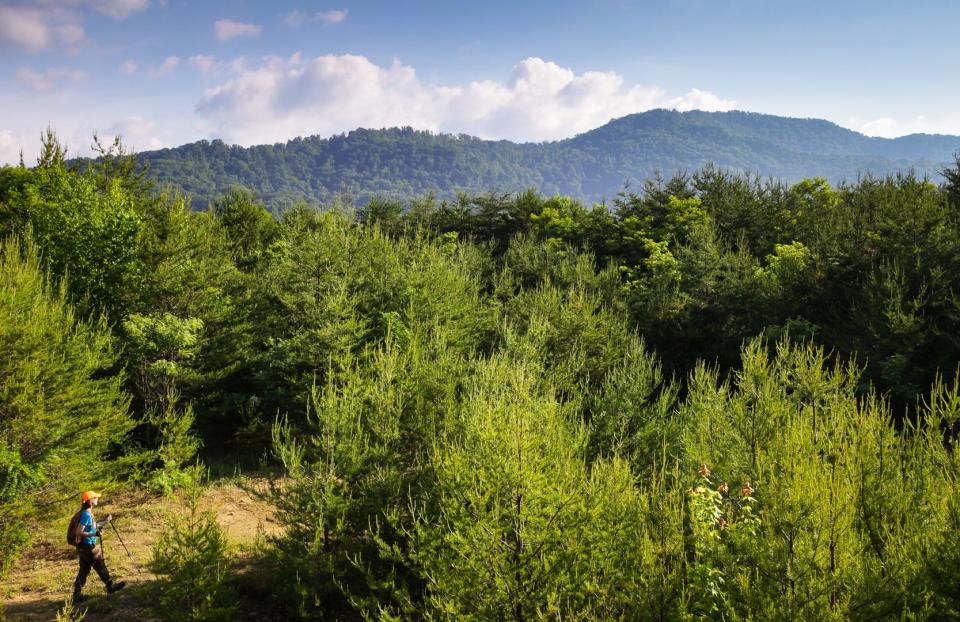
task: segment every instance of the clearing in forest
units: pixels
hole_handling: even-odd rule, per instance
[[[167,497],[151,495],[142,491],[128,491],[109,495],[97,510],[98,519],[112,512],[117,518],[116,525],[130,552],[129,558],[112,528],[105,529],[103,541],[106,560],[112,576],[127,581],[127,588],[109,597],[95,573],[91,573],[84,591],[91,598],[81,606],[87,609],[86,622],[100,622],[156,619],[150,608],[155,595],[156,578],[149,569],[153,547],[170,517],[185,514],[180,496]],[[61,520],[53,521],[17,563],[0,591],[4,605],[0,610],[0,620],[32,622],[54,620],[58,610],[70,594],[78,566],[75,552],[63,543],[63,532],[70,516],[66,514]],[[230,558],[238,577],[255,571],[256,548],[265,537],[277,533],[278,527],[274,520],[274,507],[263,499],[268,486],[266,480],[246,480],[214,483],[204,488],[200,509],[213,511],[230,544]]]

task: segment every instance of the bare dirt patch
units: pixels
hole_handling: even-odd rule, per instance
[[[84,605],[87,609],[86,621],[107,622],[134,620],[153,620],[150,609],[155,577],[150,570],[151,549],[161,536],[166,521],[183,513],[182,498],[151,495],[141,491],[128,491],[106,499],[96,513],[99,519],[113,512],[117,531],[108,526],[104,532],[103,545],[108,567],[115,578],[127,581],[127,589],[112,595],[106,595],[103,585],[93,572],[89,577],[84,592],[91,597]],[[54,620],[57,611],[71,592],[78,565],[75,552],[63,542],[68,516],[51,526],[21,558],[0,590],[4,605],[0,612],[0,619],[29,622]],[[238,563],[248,563],[257,539],[278,533],[279,529],[274,517],[275,509],[267,500],[268,481],[245,479],[213,484],[204,489],[200,505],[202,510],[213,512],[226,534],[233,556]]]

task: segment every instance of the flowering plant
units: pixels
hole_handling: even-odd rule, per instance
[[[716,484],[709,468],[704,463],[698,471],[700,483],[688,490],[688,512],[693,560],[688,578],[693,612],[702,615],[726,617],[724,613],[730,610],[732,603],[730,593],[733,587],[729,575],[735,572],[741,561],[737,551],[739,542],[753,540],[759,531],[760,521],[754,510],[757,501],[753,495],[755,491],[749,482],[745,482],[740,486],[739,495],[730,493],[730,485],[725,481]]]

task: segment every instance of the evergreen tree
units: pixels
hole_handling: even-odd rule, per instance
[[[0,494],[4,499],[5,518],[0,529],[6,545],[0,555],[0,570],[6,571],[13,557],[31,539],[32,527],[65,496],[72,499],[78,490],[102,486],[119,475],[108,454],[125,439],[133,424],[128,412],[129,397],[121,390],[123,378],[115,370],[116,355],[112,338],[103,321],[80,319],[68,301],[66,284],[53,285],[42,266],[35,245],[7,240],[0,252],[0,385]]]
[[[427,579],[428,605],[435,616],[482,620],[587,619],[634,618],[644,615],[640,602],[657,600],[649,590],[657,581],[656,565],[663,563],[648,524],[645,500],[634,485],[634,479],[626,462],[601,460],[589,470],[585,458],[588,432],[536,380],[537,369],[501,355],[481,364],[468,391],[458,423],[436,441],[433,456],[437,478],[436,517],[427,512],[419,515],[414,544],[414,557]]]

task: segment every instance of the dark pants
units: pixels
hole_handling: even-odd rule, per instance
[[[74,585],[74,596],[78,596],[81,592],[85,584],[91,568],[95,570],[97,574],[106,586],[110,587],[112,583],[100,546],[95,545],[91,546],[86,544],[79,544],[77,548],[79,555],[79,570]]]

